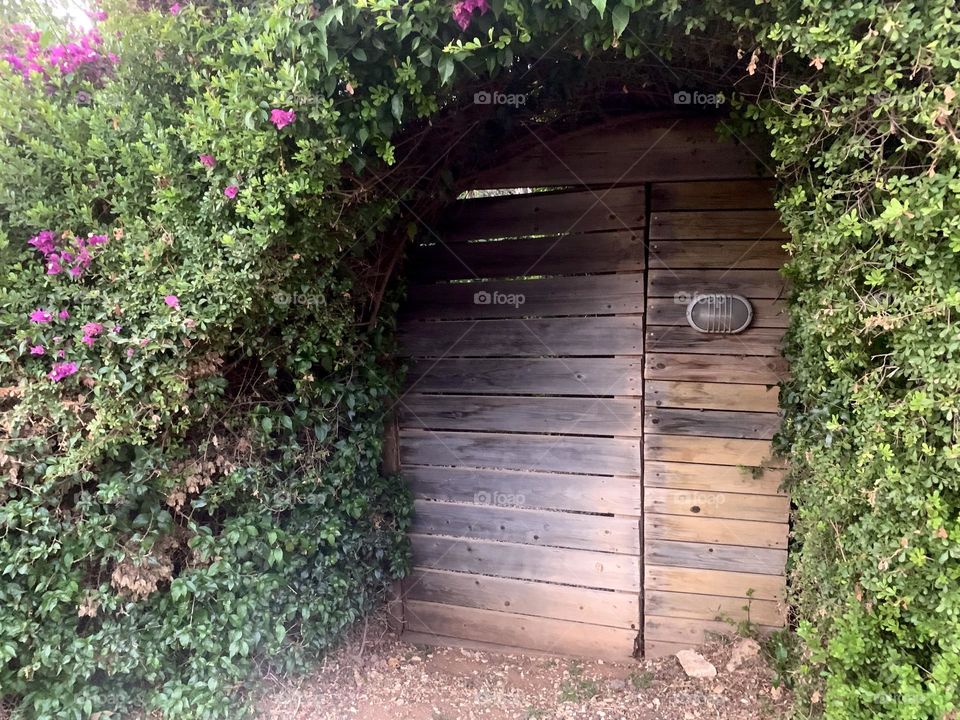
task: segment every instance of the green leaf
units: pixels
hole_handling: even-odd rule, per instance
[[[626,6],[621,4],[616,6],[612,13],[612,19],[614,34],[615,37],[619,38],[627,27],[630,19],[630,10]]]
[[[592,0],[592,4],[597,10],[600,16],[602,17],[605,11],[606,7],[606,0]]]

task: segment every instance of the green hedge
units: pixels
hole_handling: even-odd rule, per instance
[[[805,649],[802,687],[812,710],[837,718],[947,718],[960,707],[960,535],[957,433],[960,385],[960,184],[957,155],[960,23],[953,2],[710,2],[682,8],[675,2],[589,0],[465,2],[373,0],[344,5],[283,0],[273,3],[191,3],[148,10],[109,6],[101,45],[91,39],[74,55],[10,30],[4,40],[18,56],[74,63],[26,78],[14,64],[0,74],[0,253],[4,262],[0,310],[9,341],[0,366],[5,416],[0,521],[0,686],[26,717],[87,717],[101,711],[159,710],[169,717],[237,717],[253,663],[264,660],[291,667],[322,650],[405,568],[404,531],[409,504],[401,482],[378,474],[381,419],[398,386],[390,361],[394,300],[364,274],[386,240],[414,219],[377,178],[396,155],[395,140],[416,120],[455,113],[484,82],[535,97],[565,93],[538,83],[545,55],[649,63],[651,47],[681,64],[705,37],[742,54],[734,68],[766,83],[762,100],[740,104],[741,132],[759,127],[770,136],[782,188],[780,206],[791,233],[792,324],[787,350],[794,378],[782,393],[788,418],[781,441],[793,464],[791,487],[797,507],[791,577]],[[729,70],[730,58],[721,52],[704,73]]]

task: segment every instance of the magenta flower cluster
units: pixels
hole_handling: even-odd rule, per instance
[[[292,123],[296,120],[296,112],[293,110],[271,109],[270,122],[273,123],[278,130]]]
[[[29,240],[29,244],[43,255],[46,263],[47,274],[54,276],[66,271],[72,278],[78,278],[89,266],[93,258],[94,249],[104,245],[108,242],[107,236],[90,234],[85,238],[77,237],[67,234],[58,239],[55,233],[49,230],[44,230]]]
[[[41,33],[31,26],[24,24],[14,24],[6,28],[3,33],[4,42],[0,52],[0,58],[28,81],[33,73],[47,78],[55,72],[61,75],[77,75],[98,85],[118,61],[116,55],[102,52],[102,38],[97,28],[74,36],[67,42],[43,47],[41,43]]]
[[[489,9],[488,0],[460,0],[453,5],[453,18],[463,31],[471,24],[472,15],[474,10],[479,10],[481,15],[485,14]]]

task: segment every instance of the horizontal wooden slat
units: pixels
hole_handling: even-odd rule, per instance
[[[756,474],[749,469],[733,466],[686,463],[662,462],[648,459],[644,465],[644,482],[647,487],[658,487],[753,494],[772,495],[784,494],[780,489],[785,474],[781,469],[766,469]]]
[[[645,459],[650,460],[699,463],[719,465],[784,467],[784,460],[772,457],[772,447],[770,442],[765,440],[714,438],[699,438],[665,435],[653,435],[646,438],[644,442]]]
[[[410,288],[408,302],[402,314],[403,319],[451,319],[581,315],[639,314],[644,312],[644,273],[632,273],[520,280],[489,280],[473,282],[417,285]]]
[[[541,651],[627,661],[631,658],[637,631],[501,612],[411,600],[406,604],[405,621],[410,631],[527,648]]]
[[[783,575],[786,561],[786,550],[733,545],[648,539],[644,549],[644,561],[656,565],[756,573],[771,575]]]
[[[403,464],[460,466],[505,469],[619,475],[640,475],[639,441],[634,439],[502,434],[496,433],[468,433],[403,430],[401,434],[401,460]]]
[[[661,616],[716,621],[730,621],[739,622],[748,620],[752,623],[774,627],[784,626],[786,607],[774,601],[736,598],[702,594],[650,591],[644,595],[644,609],[648,616]]]
[[[477,573],[511,578],[532,580],[595,588],[633,592],[640,590],[639,557],[574,549],[565,549],[478,540],[470,540],[410,534],[414,565],[425,568]]]
[[[728,493],[705,491],[679,490],[668,488],[646,487],[644,503],[646,512],[713,518],[725,518],[776,523],[786,522],[789,516],[789,500],[786,496]]]
[[[575,398],[409,394],[402,399],[399,409],[401,427],[452,430],[478,430],[538,433],[558,433],[584,435],[613,435],[639,437],[644,429],[640,399],[606,398]]]
[[[658,211],[728,209],[772,209],[774,201],[773,191],[774,183],[770,179],[761,180],[719,181],[712,180],[697,182],[655,183],[651,188],[651,207]]]
[[[713,570],[658,566],[647,563],[645,567],[645,588],[649,591],[685,592],[690,593],[706,592],[713,595],[743,598],[751,597],[760,600],[783,601],[785,593],[785,578],[781,576]]]
[[[403,468],[405,478],[416,497],[454,502],[471,502],[485,504],[514,505],[520,507],[543,508],[629,515],[640,515],[642,511],[641,480],[637,478],[526,472],[502,470],[477,470],[461,468],[424,467],[409,465]]]
[[[558,233],[564,234],[597,231],[641,229],[645,226],[645,203],[643,186],[607,189],[534,193],[526,195],[510,195],[460,200],[450,206],[438,225],[443,242],[452,243],[484,238],[517,237]]]
[[[641,355],[643,351],[642,317],[610,317],[461,321],[439,322],[412,322],[401,325],[400,344],[407,355],[426,357],[465,356],[487,357],[494,356],[623,355]]]
[[[473,504],[457,504],[435,501],[415,500],[412,531],[417,533],[492,540],[525,544],[584,549],[633,555],[640,554],[640,520],[609,516]]]
[[[736,355],[708,355],[685,353],[672,353],[652,352],[646,356],[646,379],[653,380],[698,381],[717,383],[775,385],[789,378],[788,362],[781,356],[764,357]]]
[[[649,298],[646,308],[648,325],[688,326],[687,315],[688,296],[682,295],[677,298]],[[789,321],[785,301],[763,298],[747,297],[753,309],[753,317],[750,324],[750,328],[787,328]]]
[[[736,635],[738,631],[738,625],[732,622],[714,621],[680,618],[672,618],[656,616],[647,616],[644,623],[644,637],[651,642],[670,642],[676,644],[686,644],[697,646],[709,641],[711,637]],[[776,628],[759,626],[755,629],[768,632]]]
[[[718,437],[771,439],[779,429],[781,418],[777,413],[765,413],[713,410],[698,410],[648,407],[644,417],[644,432],[650,434],[656,433],[661,434]]]
[[[651,326],[647,331],[647,351],[661,353],[686,353],[716,355],[749,355],[772,356],[780,354],[780,347],[784,333],[782,329],[772,328],[751,328],[738,334],[729,335],[701,333],[689,327],[681,326]],[[756,378],[750,378],[751,383],[756,383]],[[722,362],[713,357],[715,363]]]
[[[733,293],[749,298],[779,299],[786,295],[787,285],[785,278],[776,270],[742,270],[738,269],[710,270],[672,269],[656,270],[650,269],[649,274],[648,291],[651,298],[662,297],[685,303],[699,294],[718,293]]]
[[[708,269],[712,270],[736,268],[741,270],[756,269],[777,270],[789,259],[781,241],[731,240],[676,240],[657,240],[649,243],[649,265],[652,270],[676,269]]]
[[[637,630],[639,624],[639,596],[635,594],[615,592],[472,574],[415,568],[404,581],[404,597],[411,600],[429,601],[492,610]]]
[[[678,643],[649,640],[645,639],[643,655],[645,659],[657,659],[672,656],[682,650],[695,648],[695,644],[691,642],[686,643],[676,642]]]
[[[637,396],[641,394],[643,366],[642,359],[628,357],[606,358],[525,358],[411,359],[406,379],[406,389],[422,392],[496,394],[538,394],[594,396]]]
[[[640,271],[644,269],[643,230],[611,231],[538,238],[529,238],[477,243],[437,244],[413,249],[408,264],[411,277],[420,282],[443,280],[505,277],[529,275],[567,275],[612,272]]]
[[[647,513],[644,520],[645,537],[648,541],[652,539],[659,539],[689,542],[700,542],[768,548],[785,549],[788,543],[788,525],[784,523],[761,522],[720,518],[701,517],[690,514],[685,516]]]
[[[779,212],[772,210],[727,210],[705,211],[652,212],[650,222],[650,240],[673,239],[683,240],[718,239],[780,240],[789,238],[788,234],[780,222]]]
[[[714,383],[661,381],[657,380],[648,380],[645,387],[645,399],[648,407],[750,411],[751,412],[778,412],[778,386]]]

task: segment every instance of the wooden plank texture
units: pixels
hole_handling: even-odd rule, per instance
[[[624,661],[631,659],[637,632],[630,630],[473,608],[410,600],[407,603],[407,627],[414,632],[507,645],[515,645],[540,651],[590,657],[599,657]]]
[[[789,370],[787,361],[782,356],[752,357],[739,354],[727,355],[706,355],[686,353],[674,353],[650,352],[645,359],[645,375],[648,380],[665,380],[741,384],[755,384],[772,386],[789,379]]]
[[[759,180],[721,181],[711,180],[696,182],[656,183],[650,188],[651,207],[658,211],[691,210],[701,210],[756,209],[765,210],[773,207],[774,198],[773,194],[774,182],[768,179]]]
[[[689,240],[657,240],[649,243],[649,265],[651,269],[659,270],[668,269],[724,269],[734,268],[742,270],[755,269],[778,270],[786,261],[788,256],[781,241],[731,240],[705,240],[701,241]]]
[[[407,323],[401,326],[400,345],[407,355],[426,357],[468,356],[481,357],[504,356],[617,355],[641,355],[643,351],[642,317],[618,317],[564,318],[525,320],[495,320]]]
[[[533,394],[596,396],[641,396],[643,366],[642,359],[633,357],[601,358],[566,358],[476,358],[412,359],[407,374],[407,389],[426,393]]]
[[[695,489],[708,491],[771,495],[784,495],[780,489],[784,476],[783,470],[766,469],[758,474],[742,467],[691,463],[662,462],[648,459],[644,465],[644,480],[646,486],[682,489]]]
[[[754,573],[772,575],[783,575],[786,561],[786,550],[763,548],[746,546],[664,540],[647,540],[644,550],[645,562],[663,566],[671,566]]]
[[[576,398],[408,394],[401,400],[399,414],[401,427],[453,430],[485,430],[492,431],[589,435],[611,435],[639,437],[644,429],[640,399],[608,398]]]
[[[416,285],[410,288],[408,303],[401,315],[402,319],[452,319],[579,315],[639,314],[644,313],[644,273],[633,273],[520,280],[488,280],[475,282]]]
[[[748,620],[752,623],[774,627],[784,626],[786,607],[774,601],[736,598],[695,593],[685,593],[652,591],[645,594],[644,606],[647,616],[661,616],[716,621],[728,621],[739,622]]]
[[[786,549],[788,541],[788,525],[784,523],[763,522],[706,517],[689,514],[685,516],[654,513],[647,513],[644,520],[645,536],[647,542],[654,539],[659,539],[689,542],[703,542],[730,545]]]
[[[407,429],[401,431],[401,460],[402,464],[461,466],[483,468],[640,476],[639,441],[634,439],[567,436],[519,435],[495,433],[438,432]],[[722,442],[756,442],[727,440]]]
[[[678,304],[688,302],[698,294],[719,293],[733,293],[749,298],[781,299],[786,295],[787,285],[785,278],[776,270],[750,270],[736,269],[714,270],[690,269],[674,269],[656,270],[649,270],[648,291],[651,298],[659,297],[675,299]]]
[[[646,333],[647,343],[646,348],[648,352],[667,353],[686,353],[714,355],[744,355],[779,356],[781,343],[784,333],[782,329],[772,328],[751,328],[738,334],[730,335],[701,333],[689,327],[683,326],[651,326]],[[749,378],[749,382],[756,383],[756,378]],[[716,363],[722,362],[714,357]]]
[[[775,523],[785,523],[789,516],[789,498],[779,495],[764,495],[712,492],[710,491],[647,487],[644,500],[644,507],[647,512],[712,518],[725,518]]]
[[[780,222],[779,212],[770,208],[769,210],[737,210],[652,212],[650,222],[650,240],[674,239],[683,240],[719,239],[724,240],[744,239],[753,240],[785,240],[790,237]]]
[[[665,435],[654,435],[644,439],[645,459],[653,460],[753,467],[784,467],[784,460],[772,457],[772,447],[770,442],[765,440],[719,438],[699,438]]]
[[[645,564],[645,588],[649,591],[659,591],[697,593],[706,590],[713,595],[743,598],[751,597],[760,600],[783,601],[785,594],[785,578],[781,576],[688,568],[658,566],[649,563]]]
[[[779,429],[781,418],[777,413],[766,413],[731,411],[661,408],[648,406],[644,415],[644,432],[649,434],[656,433],[662,434],[716,437],[771,439]]]
[[[404,478],[409,484],[415,497],[452,502],[465,502],[603,513],[617,513],[621,515],[638,515],[642,514],[641,483],[639,478],[510,471],[506,470],[478,470],[466,468],[450,468],[408,465],[404,469]]]
[[[554,192],[541,192],[524,195],[510,195],[459,200],[450,206],[439,223],[439,233],[445,243],[453,243],[484,238],[518,237],[559,233],[563,234],[596,231],[643,229],[645,224],[645,200],[643,186],[606,189]]]
[[[636,272],[644,269],[643,230],[612,231],[475,243],[437,244],[415,248],[408,263],[411,278],[420,282],[444,280],[508,277],[531,275],[565,275],[616,272]]]
[[[575,549],[564,549],[549,547],[410,534],[414,566],[459,572],[470,572],[509,578],[522,579],[628,592],[640,592],[639,557]]]
[[[406,597],[410,599],[528,615],[636,630],[639,626],[639,597],[635,594],[609,591],[471,574],[414,568],[406,583]]]
[[[609,516],[479,505],[457,504],[434,501],[415,500],[412,531],[416,533],[491,540],[516,543],[582,549],[633,555],[640,554],[640,536],[639,519],[634,519]]]
[[[694,382],[681,382],[654,380],[648,380],[645,387],[645,397],[647,405],[654,407],[696,409],[729,410],[776,413],[779,409],[778,402],[779,390],[777,386]]]
[[[646,304],[647,320],[648,325],[688,326],[686,314],[689,297],[685,293],[676,298],[650,298]],[[750,324],[750,328],[784,328],[788,326],[789,322],[785,301],[764,298],[746,297],[753,309],[754,314]]]

